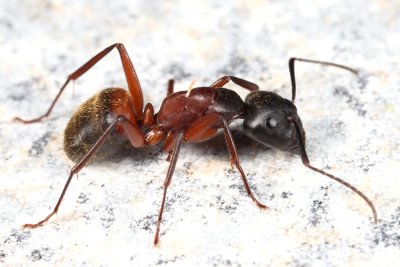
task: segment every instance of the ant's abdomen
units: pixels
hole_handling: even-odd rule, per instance
[[[93,96],[79,106],[70,119],[64,131],[64,150],[68,157],[75,162],[81,160],[109,126],[113,118],[117,115],[114,107],[119,106],[125,106],[130,104],[130,97],[125,89],[119,88],[108,88]],[[125,147],[129,145],[129,142],[123,134],[113,131],[106,139],[104,143],[95,154],[95,158],[104,158],[109,157],[120,151]]]

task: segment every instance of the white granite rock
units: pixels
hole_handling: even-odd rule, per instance
[[[0,6],[0,78],[1,82],[0,110],[0,265],[11,266],[149,266],[160,265],[183,266],[400,266],[400,199],[399,192],[400,130],[399,126],[400,64],[400,5],[398,1],[348,1],[338,0],[316,1],[106,1],[37,1],[1,1]],[[343,70],[296,62],[298,88],[296,104],[307,133],[307,149],[311,162],[356,186],[372,199],[378,211],[379,223],[374,225],[369,207],[356,195],[346,188],[304,167],[298,156],[261,147],[244,136],[239,123],[233,127],[240,159],[254,194],[272,209],[260,211],[247,196],[237,170],[230,168],[229,158],[222,135],[202,145],[183,144],[167,198],[159,247],[153,247],[153,239],[168,163],[159,148],[135,149],[123,156],[89,165],[80,172],[78,180],[74,178],[57,215],[41,228],[23,231],[21,225],[43,219],[54,207],[73,164],[63,152],[63,130],[74,109],[87,98],[103,88],[126,85],[117,52],[113,52],[83,77],[67,88],[50,117],[41,123],[26,125],[11,121],[14,116],[33,118],[45,112],[68,75],[102,49],[115,42],[122,42],[128,50],[140,79],[145,99],[158,109],[165,95],[167,79],[176,78],[176,90],[186,90],[193,79],[197,79],[197,85],[208,85],[223,75],[231,74],[255,82],[264,90],[272,90],[290,99],[290,81],[287,61],[292,56],[337,62],[359,69],[360,77]],[[228,83],[227,88],[238,88]]]

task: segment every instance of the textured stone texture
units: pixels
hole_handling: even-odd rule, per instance
[[[140,266],[168,265],[297,266],[400,266],[399,140],[400,44],[400,5],[398,1],[302,1],[95,1],[37,1],[1,1],[0,6],[0,79],[2,83],[0,100],[0,265],[101,266],[131,265]],[[372,198],[378,210],[379,224],[373,225],[369,207],[358,197],[342,186],[304,168],[299,157],[258,146],[243,136],[239,124],[233,128],[241,161],[255,195],[272,208],[261,212],[246,195],[239,174],[231,168],[222,136],[204,144],[183,146],[167,199],[159,248],[154,248],[152,243],[168,162],[158,148],[134,150],[122,156],[93,164],[82,170],[78,180],[74,178],[58,214],[42,228],[30,231],[21,229],[21,224],[35,222],[48,214],[55,205],[73,163],[67,159],[62,149],[64,127],[77,105],[102,88],[113,86],[126,86],[117,53],[114,52],[66,91],[50,117],[41,123],[28,125],[12,122],[14,115],[31,118],[45,111],[67,75],[103,48],[115,42],[124,43],[133,60],[143,88],[145,100],[159,107],[165,94],[167,79],[176,78],[176,90],[186,90],[194,77],[199,85],[208,85],[222,75],[231,74],[256,82],[263,88],[290,98],[290,84],[287,61],[292,56],[332,61],[358,68],[362,73],[360,79],[345,71],[302,63],[296,65],[298,88],[297,105],[307,133],[307,147],[311,161],[355,185]]]

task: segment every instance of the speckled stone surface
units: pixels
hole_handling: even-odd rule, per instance
[[[400,2],[395,0],[357,1],[332,0],[324,1],[132,1],[26,1],[0,1],[0,12],[0,266],[155,266],[393,266],[400,266],[400,151],[399,105],[400,91]],[[193,79],[197,79],[197,85],[208,85],[224,74],[232,74],[257,83],[265,90],[272,90],[290,99],[290,82],[287,61],[292,56],[339,62],[361,70],[360,79],[346,71],[302,63],[296,64],[298,91],[296,103],[307,134],[307,147],[310,161],[355,185],[373,200],[378,211],[379,224],[373,224],[370,209],[359,197],[344,187],[305,168],[298,156],[261,147],[244,137],[239,123],[232,127],[241,162],[255,195],[272,209],[261,212],[247,196],[237,171],[230,168],[229,157],[222,136],[201,145],[183,145],[167,198],[159,248],[152,245],[168,162],[158,148],[134,149],[122,156],[92,164],[81,171],[78,180],[74,178],[58,213],[43,228],[22,231],[21,225],[43,219],[55,205],[73,164],[63,152],[63,131],[70,115],[79,104],[102,88],[126,85],[117,52],[113,52],[73,85],[69,86],[49,118],[38,124],[25,125],[11,121],[14,116],[32,118],[44,112],[69,74],[100,50],[115,42],[124,42],[138,73],[146,102],[152,102],[158,110],[165,94],[167,79],[176,78],[176,90],[186,90]]]

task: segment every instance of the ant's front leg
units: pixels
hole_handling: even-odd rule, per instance
[[[238,154],[236,148],[228,123],[222,114],[216,113],[209,113],[198,119],[192,123],[192,124],[185,132],[184,138],[185,142],[202,142],[207,140],[213,137],[217,134],[218,129],[222,127],[224,131],[224,135],[226,143],[231,160],[231,165],[235,165],[241,176],[242,181],[246,191],[248,195],[254,202],[259,208],[264,209],[269,208],[256,199],[256,198],[253,194],[248,183],[246,176],[240,164]]]
[[[123,44],[117,43],[106,48],[91,59],[68,76],[66,80],[60,89],[58,93],[48,109],[44,114],[34,119],[28,120],[23,119],[15,116],[14,120],[24,123],[33,123],[41,121],[43,118],[48,117],[62,93],[70,81],[75,81],[90,69],[98,62],[104,58],[110,51],[116,48],[119,52],[125,75],[127,82],[130,94],[134,103],[134,107],[137,117],[141,117],[142,113],[143,103],[143,99],[141,87],[137,75],[130,58]]]

